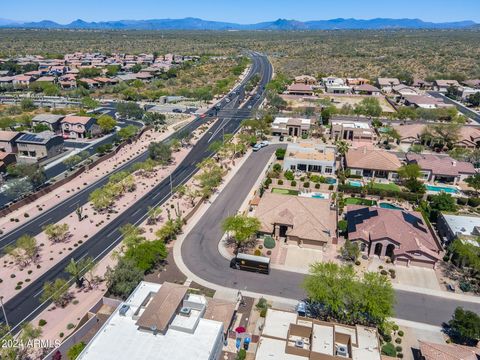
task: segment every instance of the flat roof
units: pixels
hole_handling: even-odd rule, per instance
[[[471,235],[475,227],[480,227],[480,217],[474,216],[451,215],[447,214],[442,214],[447,224],[451,230],[454,234]]]
[[[334,342],[334,330],[333,326],[322,325],[318,324],[314,324],[312,334],[312,346],[311,350],[314,352],[333,356]]]
[[[258,344],[257,349],[255,356],[255,360],[303,360],[308,359],[308,357],[290,354],[285,353],[286,340],[282,340],[263,337],[261,337]]]
[[[221,322],[200,318],[194,332],[182,331],[174,329],[170,329],[164,334],[141,330],[136,324],[135,315],[145,301],[148,296],[158,292],[164,285],[146,282],[142,281],[127,300],[119,306],[90,342],[77,359],[86,360],[120,360],[167,359],[172,360],[195,359],[210,359],[214,352],[223,331],[223,326]],[[125,305],[130,306],[123,317],[119,312],[120,308]]]
[[[272,309],[268,309],[267,315],[265,319],[265,323],[263,331],[263,335],[283,339],[287,339],[288,331],[291,324],[295,324],[297,319],[297,314],[295,313]]]

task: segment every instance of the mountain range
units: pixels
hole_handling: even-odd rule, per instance
[[[423,21],[419,19],[402,19],[380,18],[365,20],[351,18],[347,19],[341,18],[326,20],[303,21],[280,19],[274,21],[251,24],[243,24],[205,20],[191,17],[180,19],[123,20],[113,21],[89,22],[79,19],[67,24],[60,24],[50,20],[44,20],[37,22],[22,22],[0,18],[0,27],[7,28],[57,29],[81,29],[104,30],[282,30],[287,31],[300,30],[322,30],[359,29],[363,30],[390,29],[457,29],[473,27],[476,23],[469,20],[464,21],[436,23]]]

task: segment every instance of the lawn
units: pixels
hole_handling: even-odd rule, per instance
[[[393,183],[383,184],[385,183],[374,183],[373,186],[374,189],[389,191],[397,191],[397,192],[401,190],[399,186]]]
[[[377,204],[377,202],[373,200],[366,199],[360,198],[347,198],[346,197],[345,202],[347,205],[356,205],[373,206]]]
[[[293,195],[297,196],[299,193],[300,192],[296,190],[286,189],[276,188],[272,188],[272,193],[282,194],[285,195]]]

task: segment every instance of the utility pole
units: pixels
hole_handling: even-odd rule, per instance
[[[10,329],[7,316],[4,308],[3,300],[4,296],[0,296],[0,304],[2,308],[3,314],[5,319],[5,323],[6,323],[8,329],[10,330]]]

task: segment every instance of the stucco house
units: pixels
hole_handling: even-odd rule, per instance
[[[345,140],[355,142],[360,142],[373,143],[377,141],[377,135],[374,129],[370,125],[367,121],[344,120],[333,118],[331,122],[330,138],[336,141],[339,140]]]
[[[327,175],[335,173],[336,166],[335,153],[335,147],[330,147],[323,144],[317,144],[309,142],[303,142],[299,143],[291,143],[288,145],[284,160],[283,167],[284,171],[289,170],[296,171],[296,170],[309,172],[313,172]]]
[[[313,87],[310,85],[298,83],[295,83],[289,86],[288,87],[286,93],[290,95],[297,95],[312,96],[314,92]]]
[[[86,116],[67,115],[61,122],[61,126],[62,134],[65,138],[86,138],[91,130],[96,121],[94,118]]]
[[[361,176],[365,178],[383,178],[391,180],[396,180],[398,177],[398,170],[402,164],[398,157],[394,153],[379,149],[369,149],[365,146],[355,149],[349,149],[345,156],[345,165],[352,175]]]
[[[353,89],[355,94],[364,95],[376,96],[380,96],[382,91],[378,88],[370,84],[361,84],[363,85],[355,86]]]
[[[316,247],[325,245],[331,242],[336,230],[336,220],[335,211],[330,209],[330,201],[322,199],[310,198],[298,196],[284,195],[266,192],[260,200],[254,214],[259,220],[261,224],[260,233],[271,235],[276,239],[288,243],[301,245],[305,247]]]
[[[348,235],[349,241],[358,242],[361,252],[370,257],[377,256],[381,258],[390,257],[395,264],[409,265],[433,268],[442,257],[442,248],[423,220],[422,215],[418,212],[393,209],[386,209],[378,207],[367,207],[356,205],[349,205],[347,209],[346,217],[348,225]]]
[[[458,88],[460,85],[457,80],[446,80],[440,79],[434,81],[434,90],[435,90],[442,93],[446,93],[450,87],[453,87]]]
[[[13,153],[17,153],[17,146],[16,141],[22,134],[21,132],[13,131],[4,131],[0,130],[0,152]]]
[[[279,117],[276,117],[271,125],[271,129],[272,135],[297,136],[307,135],[309,133],[311,126],[311,120],[306,118]]]
[[[63,147],[64,143],[62,136],[56,135],[50,131],[47,131],[35,134],[28,133],[23,135],[17,140],[18,150],[17,161],[20,163],[33,163],[53,157],[62,153],[64,149]]]
[[[393,87],[400,84],[400,82],[398,78],[378,78],[377,80],[377,84],[378,86],[383,92],[390,93],[393,91]]]
[[[41,124],[47,126],[51,131],[55,132],[59,130],[60,130],[60,123],[63,118],[65,118],[65,115],[47,114],[41,114],[34,116],[32,119],[32,125],[39,125]]]
[[[406,159],[408,163],[414,163],[418,164],[421,170],[421,175],[420,180],[431,182],[453,183],[455,185],[459,182],[463,181],[468,177],[473,175],[476,173],[474,167],[471,163],[467,162],[458,161],[448,156],[440,156],[432,154],[428,154],[406,153]]]

